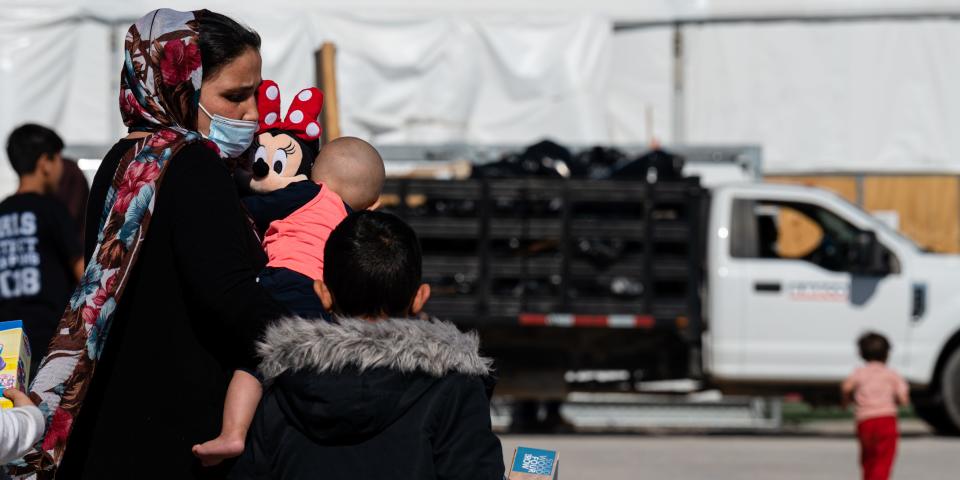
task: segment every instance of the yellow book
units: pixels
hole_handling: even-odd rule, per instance
[[[27,336],[23,329],[22,320],[0,322],[0,385],[4,389],[15,388],[25,392],[28,385],[31,360],[31,353]],[[13,408],[13,403],[5,397],[0,397],[0,408]]]

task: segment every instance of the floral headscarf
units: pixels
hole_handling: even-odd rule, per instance
[[[125,41],[125,55],[121,78],[120,107],[125,124],[133,131],[144,131],[152,134],[137,141],[121,159],[106,199],[100,221],[97,245],[81,280],[68,305],[30,389],[30,398],[37,403],[47,420],[47,433],[39,447],[14,465],[10,472],[18,476],[36,472],[38,478],[52,478],[64,454],[73,423],[82,405],[112,324],[114,313],[135,264],[152,216],[157,194],[170,159],[185,145],[202,140],[195,130],[202,74],[198,18],[205,11],[189,12],[161,9],[147,14],[129,28]]]

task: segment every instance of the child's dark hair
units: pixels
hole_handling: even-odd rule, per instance
[[[199,33],[199,44],[201,55],[203,78],[205,79],[215,74],[223,67],[249,49],[259,50],[261,43],[261,38],[257,32],[240,24],[231,18],[216,12],[203,10],[198,13]]]
[[[873,361],[886,362],[891,347],[887,338],[880,334],[873,332],[868,332],[861,336],[858,341],[858,345],[861,357],[866,361]]]
[[[13,130],[7,139],[6,150],[13,168],[20,177],[35,172],[39,158],[45,155],[52,157],[63,150],[64,144],[61,138],[52,130],[44,126],[33,124],[24,124]]]
[[[397,217],[386,213],[365,210],[351,214],[344,219],[329,236],[324,251],[324,282],[332,295],[334,303],[334,313],[341,316],[377,318],[385,316],[392,317],[405,317],[409,315],[411,303],[421,283],[422,264],[420,244],[413,229]]]

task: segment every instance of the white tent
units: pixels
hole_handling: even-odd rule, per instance
[[[315,81],[314,51],[325,41],[336,42],[343,131],[382,143],[470,142],[475,143],[525,143],[547,136],[569,143],[643,143],[652,135],[664,142],[761,144],[768,172],[844,170],[897,171],[960,171],[960,120],[960,64],[952,50],[960,38],[960,2],[938,0],[672,0],[648,1],[418,0],[407,1],[359,0],[348,2],[289,0],[251,3],[216,1],[169,1],[164,6],[185,10],[205,7],[226,13],[258,30],[263,38],[264,77],[276,80],[289,95]],[[33,121],[55,126],[69,144],[107,148],[122,132],[116,101],[122,37],[129,22],[159,4],[140,1],[0,1],[0,137],[22,122]],[[1,152],[0,193],[6,193],[16,182]]]

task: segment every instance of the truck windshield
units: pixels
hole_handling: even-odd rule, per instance
[[[932,250],[921,247],[911,239],[905,235],[882,221],[876,220],[877,230],[881,230],[899,239],[906,245],[917,250],[921,250],[931,252]]]
[[[929,251],[929,250],[921,247],[908,237],[899,231],[878,218],[875,217],[861,208],[841,196],[837,196],[838,199],[856,209],[863,211],[872,217],[873,223],[876,227],[877,230],[881,230],[886,233],[898,239],[906,245],[916,250],[920,250]]]

